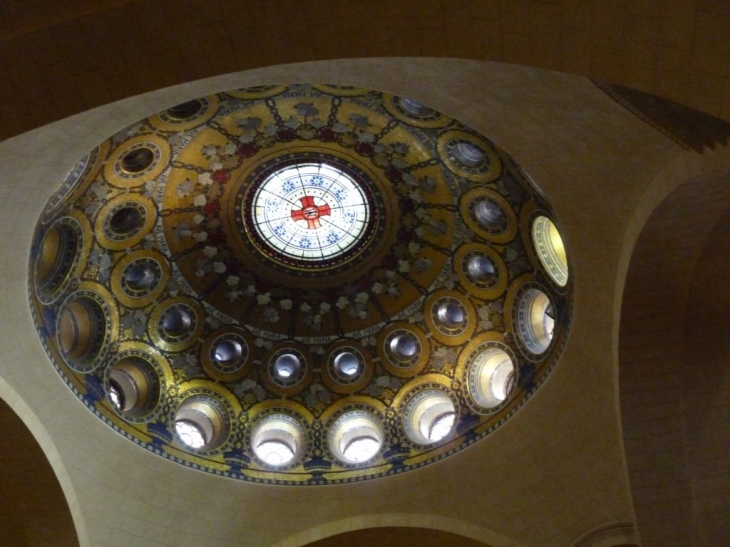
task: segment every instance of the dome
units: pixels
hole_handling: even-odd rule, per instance
[[[30,266],[31,303],[39,335],[54,365],[72,390],[96,415],[131,440],[172,461],[236,479],[285,484],[328,484],[385,476],[410,470],[453,454],[492,432],[530,399],[556,363],[568,333],[573,285],[557,216],[544,197],[510,157],[482,135],[417,101],[362,88],[301,84],[239,89],[195,99],[148,117],[98,145],[69,174],[38,220]]]

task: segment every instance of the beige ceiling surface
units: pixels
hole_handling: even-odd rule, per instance
[[[117,99],[200,78],[270,65],[323,59],[389,56],[417,56],[488,60],[545,68],[604,80],[656,94],[730,120],[730,4],[723,0],[467,0],[457,4],[443,0],[251,0],[244,2],[232,0],[105,0],[35,1],[1,0],[0,9],[0,96],[6,106],[0,114],[0,137],[7,137]]]
[[[418,525],[455,533],[499,547],[565,545],[600,525],[635,520],[624,462],[616,394],[618,318],[624,277],[634,240],[651,209],[674,186],[705,171],[729,169],[724,149],[705,156],[685,151],[614,103],[586,79],[538,70],[492,63],[429,59],[376,59],[321,62],[267,68],[221,77],[126,100],[0,143],[0,224],[4,259],[0,265],[0,302],[11,319],[0,326],[0,397],[20,397],[32,409],[24,419],[42,424],[41,446],[58,461],[54,466],[69,501],[82,546],[297,545],[360,527]],[[366,86],[417,99],[475,127],[511,154],[544,190],[562,222],[576,283],[574,322],[563,356],[547,382],[519,413],[493,435],[444,461],[403,475],[349,485],[320,487],[277,487],[237,482],[194,471],[147,453],[100,422],[71,394],[51,366],[34,332],[26,297],[27,245],[44,202],[73,163],[95,144],[133,121],[189,98],[234,87],[294,81],[319,81]]]

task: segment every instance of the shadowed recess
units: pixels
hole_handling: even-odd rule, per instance
[[[15,547],[78,547],[79,543],[69,508],[57,478],[38,443],[17,415],[4,401],[0,400],[0,449],[0,481],[5,502],[0,507],[0,544]],[[13,538],[12,543],[6,543],[7,538]]]
[[[371,528],[358,530],[332,536],[307,544],[307,547],[371,547],[377,545],[391,547],[410,547],[414,546],[425,547],[489,547],[488,544],[469,538],[452,533],[443,531],[418,528],[384,527],[380,528]]]

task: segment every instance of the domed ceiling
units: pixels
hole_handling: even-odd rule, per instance
[[[569,327],[572,282],[555,212],[510,157],[481,135],[445,115],[415,101],[365,89],[326,85],[276,85],[230,91],[193,100],[142,120],[99,145],[76,165],[45,208],[35,232],[30,269],[30,299],[39,334],[52,362],[76,395],[100,418],[138,445],[175,462],[232,478],[283,484],[327,484],[384,476],[414,469],[452,454],[491,433],[531,397],[557,361]]]

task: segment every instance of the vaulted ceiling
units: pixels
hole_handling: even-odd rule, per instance
[[[645,545],[714,545],[728,537],[724,507],[728,468],[718,456],[726,444],[712,432],[724,426],[725,388],[722,304],[728,301],[722,256],[726,201],[717,193],[730,173],[730,155],[722,144],[701,153],[683,148],[612,100],[585,78],[488,60],[550,68],[653,92],[730,120],[728,11],[723,2],[691,2],[524,2],[471,2],[456,10],[445,2],[414,3],[270,2],[72,2],[29,11],[20,2],[0,1],[2,134],[6,138],[78,112],[82,114],[0,143],[0,227],[4,259],[0,265],[0,395],[25,423],[26,430],[10,417],[11,445],[0,453],[18,478],[30,472],[39,484],[60,484],[67,506],[30,480],[15,483],[11,496],[38,506],[37,522],[63,524],[25,536],[28,525],[17,515],[3,519],[3,537],[51,537],[75,545],[68,517],[70,512],[79,545],[300,545],[360,529],[380,528],[385,537],[417,538],[423,532],[399,527],[435,529],[493,546],[618,545],[641,542]],[[419,100],[471,125],[509,152],[547,195],[563,221],[566,242],[574,260],[576,285],[575,322],[559,364],[538,394],[492,437],[446,460],[406,475],[344,486],[294,487],[243,484],[207,475],[157,458],[102,425],[70,392],[52,368],[34,332],[27,299],[28,242],[42,207],[70,167],[94,145],[138,119],[193,97],[237,87],[304,80],[367,86]],[[281,64],[315,59],[371,56],[378,58]],[[236,71],[240,72],[158,91],[154,89]],[[392,58],[388,56],[464,57],[476,60]],[[376,532],[338,538],[366,543]],[[46,456],[31,450],[30,433]],[[650,504],[664,495],[669,501],[658,507]]]

